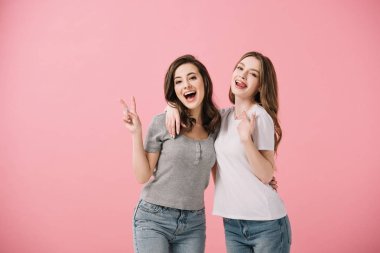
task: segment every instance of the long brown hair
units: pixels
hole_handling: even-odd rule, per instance
[[[278,146],[282,138],[282,130],[277,117],[279,107],[278,98],[278,87],[277,78],[274,66],[269,58],[258,52],[253,51],[246,53],[240,58],[235,67],[245,58],[250,57],[255,57],[259,61],[261,66],[260,70],[259,79],[259,88],[257,92],[252,96],[252,100],[262,106],[268,113],[271,117],[274,123],[275,133],[275,151],[277,151]],[[235,101],[235,96],[232,92],[230,87],[229,94],[229,98],[234,105]]]
[[[197,67],[200,74],[203,79],[205,92],[202,104],[202,108],[201,112],[202,122],[204,129],[209,133],[207,134],[214,133],[219,127],[221,122],[221,118],[217,108],[214,103],[212,98],[213,90],[213,85],[209,74],[205,66],[198,60],[194,56],[190,55],[183,55],[175,60],[169,67],[165,77],[164,87],[165,97],[166,101],[170,104],[173,104],[179,110],[181,123],[183,126],[184,131],[191,131],[196,122],[191,116],[188,108],[184,106],[177,96],[175,92],[174,85],[174,74],[178,67],[184,64],[190,63]]]

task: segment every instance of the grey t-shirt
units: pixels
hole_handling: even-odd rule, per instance
[[[195,140],[179,134],[174,140],[169,135],[165,127],[165,114],[161,114],[154,117],[149,127],[147,135],[144,144],[145,151],[151,153],[160,152],[158,162],[152,178],[144,187],[141,194],[141,198],[146,201],[158,205],[185,210],[198,210],[204,208],[204,191],[208,184],[210,175],[210,171],[216,160],[214,144],[216,134],[210,134],[207,139],[201,140]]]

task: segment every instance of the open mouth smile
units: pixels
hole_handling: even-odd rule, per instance
[[[235,86],[241,89],[243,89],[247,87],[247,85],[243,82],[236,80],[235,81]]]
[[[190,102],[193,101],[196,95],[196,91],[187,91],[189,92],[185,92],[184,95],[185,99]]]

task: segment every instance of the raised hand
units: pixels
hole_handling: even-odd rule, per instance
[[[248,117],[245,111],[244,111],[241,116],[241,121],[238,126],[238,131],[241,141],[244,142],[251,140],[252,140],[252,135],[255,127],[256,115],[253,114],[249,119]]]
[[[123,120],[125,123],[126,128],[133,134],[136,133],[141,132],[141,123],[138,116],[136,109],[136,104],[135,99],[136,98],[132,97],[132,102],[130,108],[128,106],[126,102],[122,99],[120,99],[120,103],[122,104],[123,108]]]

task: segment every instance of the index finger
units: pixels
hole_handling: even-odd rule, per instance
[[[136,113],[136,104],[134,96],[132,96],[132,97],[131,112]]]
[[[178,118],[175,123],[176,125],[176,130],[177,136],[180,132],[180,121]]]

